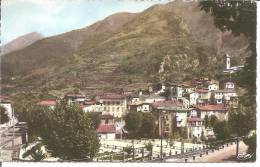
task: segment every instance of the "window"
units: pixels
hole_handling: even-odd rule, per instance
[[[109,122],[109,120],[107,118],[105,121],[105,124],[108,124]]]

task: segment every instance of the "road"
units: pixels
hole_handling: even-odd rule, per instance
[[[224,162],[238,162],[236,161],[235,161],[236,149],[236,144],[231,145],[233,146],[226,147],[223,149],[218,150],[220,151],[214,151],[214,153],[213,154],[210,150],[209,155],[204,155],[201,157],[197,156],[195,160],[190,159],[192,160],[189,161],[196,162],[206,162],[211,163]],[[239,153],[245,153],[247,151],[247,147],[242,141],[240,142],[239,143]]]

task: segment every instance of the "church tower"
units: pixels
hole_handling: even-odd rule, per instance
[[[226,54],[226,69],[229,70],[230,68],[230,67],[231,61],[230,63],[230,58],[229,54]]]

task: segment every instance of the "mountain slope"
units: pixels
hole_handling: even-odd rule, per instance
[[[94,93],[98,90],[102,91],[119,90],[123,88],[128,84],[134,83],[184,80],[196,76],[203,75],[214,76],[222,71],[223,67],[223,53],[227,51],[232,53],[236,53],[238,47],[242,48],[246,48],[247,42],[243,36],[238,37],[234,37],[229,33],[222,33],[215,28],[211,17],[199,10],[196,3],[192,3],[187,10],[188,15],[181,11],[187,6],[178,2],[164,5],[156,5],[138,14],[130,14],[124,13],[113,15],[84,29],[72,31],[61,35],[44,39],[20,51],[4,56],[2,60],[3,80],[7,83],[14,82],[19,90],[40,90],[47,87],[49,91],[54,89],[56,94],[77,88],[89,93]],[[238,61],[245,57],[246,52],[245,49],[241,49],[235,58]],[[16,81],[9,81],[12,76],[16,77]],[[195,21],[191,20],[188,16],[193,16]],[[160,66],[163,70],[158,74]]]
[[[17,38],[6,44],[2,46],[1,47],[1,55],[7,54],[15,51],[20,50],[26,47],[43,38],[43,36],[39,33],[35,32],[31,32],[33,33],[26,34]]]

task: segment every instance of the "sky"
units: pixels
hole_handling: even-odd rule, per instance
[[[56,35],[76,29],[82,28],[92,24],[97,21],[101,20],[110,15],[119,12],[140,12],[151,6],[155,4],[161,3],[166,3],[171,0],[2,0],[1,21],[1,45],[5,44],[18,37],[31,32],[36,32],[40,33],[45,37]]]

